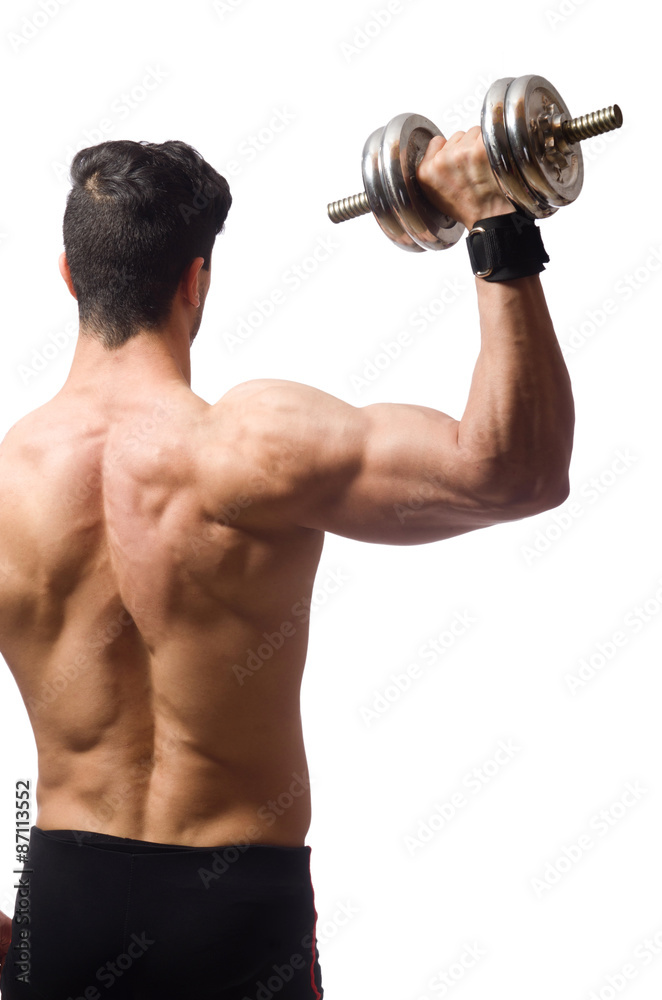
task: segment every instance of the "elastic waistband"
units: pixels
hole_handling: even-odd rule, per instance
[[[197,849],[188,846],[145,841],[88,831],[74,830],[43,830],[34,826],[36,834],[51,841],[73,843],[80,847],[87,846],[122,851],[129,853],[157,853],[162,851],[175,852],[187,852]]]
[[[239,850],[243,853],[259,851],[278,852],[293,855],[297,854],[308,855],[311,850],[309,846],[298,846],[234,843],[202,847],[146,841],[110,835],[92,831],[70,830],[44,830],[34,825],[30,830],[39,837],[52,841],[72,843],[79,847],[87,846],[135,854],[142,853],[158,854],[162,852],[205,853],[216,851]]]

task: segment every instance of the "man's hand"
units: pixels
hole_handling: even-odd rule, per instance
[[[10,946],[12,931],[12,919],[0,910],[0,971],[1,973]]]
[[[440,211],[463,224],[469,230],[481,219],[514,212],[515,208],[503,195],[491,169],[483,141],[481,127],[475,126],[467,132],[457,132],[447,140],[442,137],[433,137],[417,170],[417,177],[425,195]]]

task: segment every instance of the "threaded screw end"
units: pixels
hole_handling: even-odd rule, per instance
[[[615,105],[593,113],[575,118],[570,121],[563,123],[562,128],[563,135],[567,142],[573,143],[620,128],[623,123],[623,116],[619,106]]]
[[[332,222],[339,223],[371,213],[366,192],[361,192],[363,193],[328,204],[328,215]]]

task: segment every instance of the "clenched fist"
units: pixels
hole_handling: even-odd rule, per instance
[[[481,219],[514,212],[515,208],[502,194],[490,166],[480,127],[476,126],[467,131],[454,133],[449,139],[437,136],[432,139],[417,170],[417,178],[426,197],[442,212],[465,225],[469,230]]]

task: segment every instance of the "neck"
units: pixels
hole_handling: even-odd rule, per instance
[[[188,334],[166,328],[158,331],[142,332],[133,337],[119,348],[108,350],[95,332],[81,325],[72,365],[63,392],[90,392],[96,398],[128,399],[173,382],[190,387],[191,379],[190,346]]]

